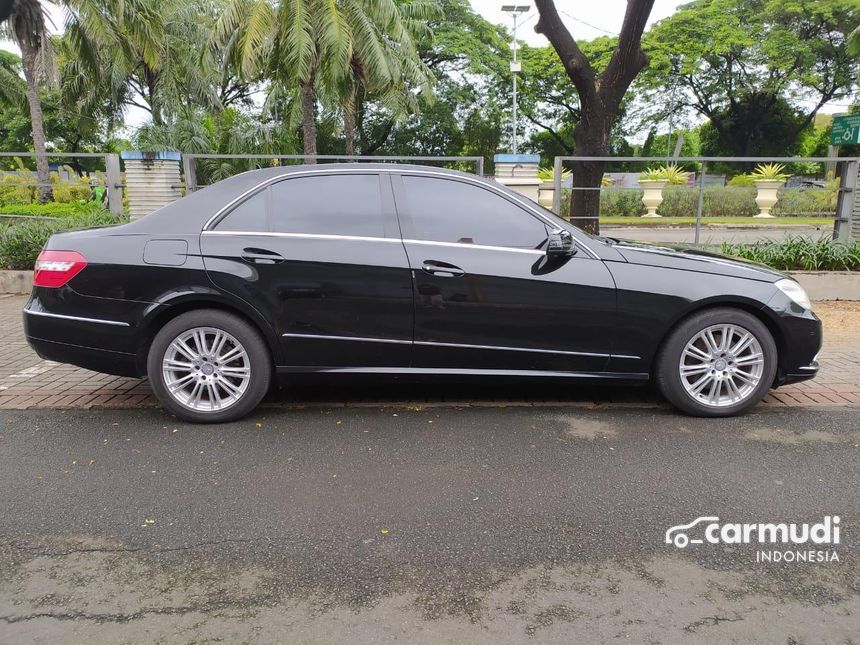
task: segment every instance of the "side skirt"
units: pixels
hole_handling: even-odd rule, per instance
[[[431,376],[468,376],[491,377],[534,377],[599,380],[638,381],[646,381],[650,378],[648,373],[606,372],[579,372],[528,370],[436,368],[396,367],[336,367],[314,366],[278,366],[276,370],[278,374],[365,374]]]

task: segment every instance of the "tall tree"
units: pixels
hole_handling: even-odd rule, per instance
[[[27,85],[26,93],[31,120],[33,148],[36,154],[37,179],[39,183],[39,198],[42,203],[52,200],[49,163],[46,154],[46,139],[42,107],[39,90],[45,80],[51,80],[53,76],[53,62],[50,40],[46,27],[44,9],[38,0],[12,0],[9,13],[2,29],[17,44],[21,51],[22,67]]]
[[[159,124],[189,103],[210,108],[221,106],[216,89],[221,71],[210,59],[201,57],[215,18],[212,0],[63,0],[69,9],[64,36],[73,55],[68,57],[63,70],[64,91],[84,105],[98,103],[107,95],[118,110],[133,106],[149,112],[153,122]]]
[[[567,74],[576,89],[580,106],[580,119],[574,129],[575,153],[581,156],[606,156],[609,151],[609,134],[619,115],[622,101],[631,83],[648,62],[641,45],[641,37],[655,0],[629,0],[618,41],[603,72],[599,75],[561,20],[553,0],[535,0],[540,16],[535,30],[547,37],[561,60]],[[595,233],[599,232],[599,190],[586,190],[599,188],[604,170],[604,162],[581,162],[574,166],[572,174],[573,191],[570,210],[570,220],[585,230]]]
[[[363,101],[374,98],[387,107],[395,119],[419,112],[418,92],[425,97],[432,97],[433,76],[429,68],[420,58],[416,42],[433,37],[428,21],[441,15],[439,5],[433,0],[423,0],[419,2],[398,2],[387,6],[383,3],[364,2],[347,5],[355,29],[351,60],[339,91],[344,117],[345,150],[348,155],[355,154],[357,119]]]
[[[412,37],[422,14],[435,4],[430,0],[402,3],[395,0],[345,0],[339,3],[328,0],[230,0],[218,22],[213,45],[217,47],[236,38],[236,58],[245,77],[251,78],[262,74],[271,80],[273,90],[281,94],[295,92],[301,116],[304,152],[312,160],[317,153],[317,109],[321,98],[333,103],[343,96],[348,131],[353,132],[358,89],[364,84],[379,88],[405,90],[402,63],[418,64]]]
[[[677,101],[670,109],[681,109],[709,120],[721,152],[737,156],[761,154],[790,153],[795,147],[799,136],[813,121],[820,108],[830,101],[850,96],[856,87],[856,63],[847,46],[849,35],[860,20],[860,4],[854,0],[697,0],[681,7],[674,14],[654,25],[643,41],[650,60],[649,67],[640,79],[647,102],[658,108],[649,116],[652,120],[661,118],[661,107],[666,105],[666,79],[671,77],[680,91]]]
[[[534,47],[524,45],[520,52],[520,59],[522,63],[524,82],[520,91],[520,113],[531,125],[547,133],[561,150],[560,154],[573,155],[575,148],[573,129],[582,117],[577,89],[571,83],[564,66],[552,46]],[[583,54],[598,74],[606,68],[616,45],[616,38],[603,36],[592,40],[578,43]]]

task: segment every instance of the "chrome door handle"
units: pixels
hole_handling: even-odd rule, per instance
[[[266,249],[256,248],[245,248],[242,252],[242,259],[250,263],[261,264],[277,264],[285,261],[285,258],[281,255],[275,252]]]
[[[465,271],[459,267],[444,262],[429,260],[425,260],[422,264],[422,270],[427,273],[440,277],[457,277],[465,275]]]

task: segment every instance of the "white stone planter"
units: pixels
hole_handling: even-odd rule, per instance
[[[760,218],[772,218],[775,217],[769,213],[778,200],[778,190],[785,182],[781,180],[755,180],[755,184],[757,189],[756,203],[760,210],[759,214],[753,217]]]
[[[644,192],[642,200],[647,209],[647,213],[641,217],[650,218],[662,217],[655,212],[663,200],[662,190],[668,185],[668,181],[664,180],[650,180],[640,179],[639,183],[642,187]]]
[[[539,192],[538,203],[545,208],[551,210],[553,205],[554,191],[554,182],[551,180],[543,180],[539,187]]]

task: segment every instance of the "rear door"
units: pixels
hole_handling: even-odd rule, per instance
[[[605,265],[582,248],[573,257],[547,262],[548,223],[504,193],[468,179],[404,173],[394,179],[396,203],[414,281],[416,297],[413,367],[464,370],[521,370],[599,372],[605,370],[611,350],[611,334],[615,324],[616,297],[613,278]]]
[[[282,343],[286,364],[295,367],[356,367],[377,366],[408,367],[410,360],[413,317],[412,286],[409,265],[400,238],[389,182],[381,182],[379,173],[335,171],[327,173],[293,176],[264,187],[222,218],[213,229],[200,237],[208,274],[216,285],[253,304],[272,319]]]

